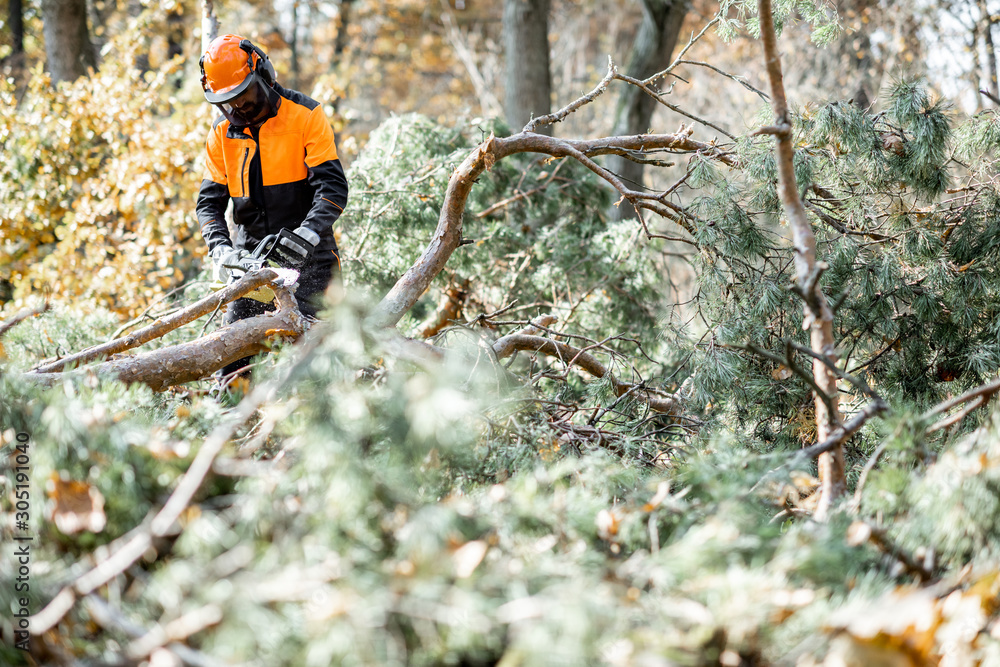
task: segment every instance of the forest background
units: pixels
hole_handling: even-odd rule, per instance
[[[0,31],[0,302],[0,422],[5,458],[3,542],[31,537],[30,567],[10,548],[0,558],[1,658],[5,664],[370,664],[855,665],[994,664],[1000,659],[999,425],[992,408],[1000,362],[1000,210],[995,163],[1000,137],[994,29],[1000,10],[985,0],[926,2],[775,2],[783,82],[764,52],[770,30],[756,3],[598,0],[181,2],[10,0]],[[338,225],[346,287],[328,293],[328,314],[304,336],[295,317],[264,322],[255,385],[240,403],[215,400],[198,355],[229,335],[212,313],[146,341],[144,352],[65,361],[75,351],[157,327],[213,298],[193,209],[212,112],[197,83],[206,5],[223,31],[244,34],[267,50],[283,84],[310,94],[328,111],[351,183],[351,203]],[[437,269],[413,271],[422,252]]]

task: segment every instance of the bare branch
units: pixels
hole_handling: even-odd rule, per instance
[[[939,421],[927,428],[926,432],[929,434],[961,422],[968,415],[985,404],[988,399],[984,396],[979,396],[969,403],[965,408],[954,415],[950,416]]]
[[[613,78],[626,82],[639,88],[648,95],[664,106],[684,116],[701,124],[714,129],[726,136],[731,140],[735,141],[737,137],[720,127],[709,121],[694,115],[684,110],[676,105],[670,104],[663,99],[663,93],[654,90],[645,82],[629,76],[616,73]]]
[[[635,388],[636,384],[622,381],[617,378],[595,357],[589,353],[561,342],[538,336],[515,333],[500,338],[493,345],[494,351],[503,351],[504,355],[498,353],[496,357],[501,358],[516,350],[530,350],[557,357],[567,363],[579,366],[593,376],[600,378],[607,378],[611,383],[615,393],[619,397]],[[639,389],[634,396],[648,405],[655,411],[674,415],[679,414],[681,408],[680,401],[677,396],[638,385]]]
[[[916,576],[919,581],[924,582],[933,579],[933,572],[922,564],[918,560],[896,545],[890,540],[885,530],[862,521],[855,521],[848,530],[848,545],[857,546],[866,542],[870,543],[879,550],[897,560],[909,574]]]
[[[988,91],[980,88],[979,92],[986,97],[996,105],[1000,106],[1000,99]]]
[[[608,86],[617,74],[617,69],[609,55],[608,64],[608,72],[593,90],[557,111],[551,114],[532,119],[523,129],[522,133],[534,133],[538,126],[551,124],[562,121],[565,117],[592,101],[605,92]]]
[[[85,599],[85,607],[92,621],[101,627],[110,630],[121,632],[132,638],[142,637],[147,632],[146,628],[137,625],[131,621],[96,594],[88,594]],[[188,665],[192,665],[196,667],[215,667],[223,664],[215,659],[184,644],[177,642],[166,643],[164,648]]]
[[[943,402],[930,409],[921,416],[922,420],[929,420],[937,415],[948,411],[957,406],[977,398],[982,397],[987,400],[1000,390],[1000,378],[991,382],[969,390],[961,395]]]
[[[647,83],[651,83],[661,76],[672,71],[682,60],[693,45],[702,38],[709,29],[721,20],[720,16],[716,15],[711,21],[707,23],[697,35],[693,35],[679,53],[671,64],[665,71],[646,80]]]
[[[833,360],[793,341],[789,340],[787,342],[795,349],[820,361],[826,365],[830,370],[857,387],[859,390],[870,398],[879,401],[885,401],[863,379],[853,375],[839,368]]]
[[[153,307],[174,295],[185,290],[194,285],[203,281],[192,281],[180,285],[161,295],[155,299],[137,316],[128,322],[123,324],[111,335],[111,339],[117,339],[126,331],[146,319],[158,319],[148,314]],[[177,308],[174,312],[181,309]],[[161,313],[161,316],[167,313]]]
[[[744,77],[726,72],[709,63],[697,61],[685,60],[677,60],[674,65],[679,65],[684,64],[705,67],[714,71],[738,83],[750,91],[753,92],[766,102],[770,102],[769,96],[765,93],[757,89],[748,83]]]

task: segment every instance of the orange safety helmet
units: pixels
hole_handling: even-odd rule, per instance
[[[260,82],[271,88],[275,81],[275,71],[266,54],[249,40],[238,35],[228,34],[215,38],[200,59],[200,66],[202,74],[201,82],[207,102],[218,105],[226,104],[240,96],[256,82]]]

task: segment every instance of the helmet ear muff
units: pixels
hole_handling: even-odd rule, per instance
[[[251,73],[255,73],[259,75],[266,85],[272,88],[276,80],[276,75],[275,70],[268,57],[260,48],[247,39],[243,39],[240,43],[240,47],[248,53],[248,63]]]

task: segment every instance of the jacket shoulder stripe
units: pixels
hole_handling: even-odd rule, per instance
[[[319,102],[310,97],[307,96],[298,91],[284,88],[277,84],[275,84],[275,89],[281,96],[294,103],[302,106],[311,111],[313,109],[319,106]]]

